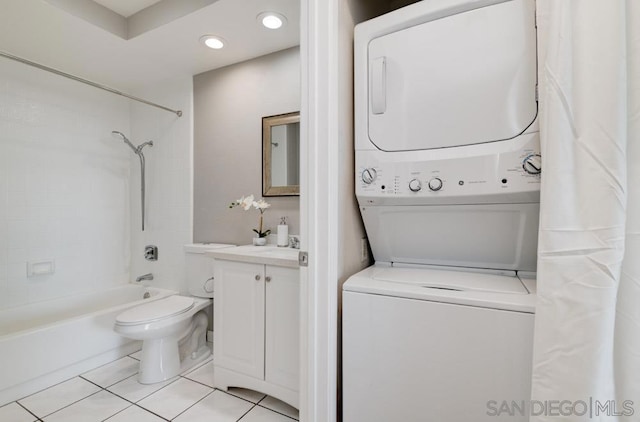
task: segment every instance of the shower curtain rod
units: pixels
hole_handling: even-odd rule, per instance
[[[0,52],[0,56],[52,73],[56,74],[63,77],[83,83],[87,85],[113,93],[130,99],[139,102],[176,114],[179,118],[183,114],[181,110],[174,110],[164,106],[130,95],[104,85],[99,84],[65,72],[41,64],[1,51]]]

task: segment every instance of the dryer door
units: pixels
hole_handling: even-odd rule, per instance
[[[402,151],[432,149],[489,142],[513,138],[527,129],[535,119],[537,113],[536,90],[536,51],[535,6],[533,0],[513,0],[506,2],[436,19],[373,39],[368,45],[368,134],[371,141],[378,149],[386,151]]]

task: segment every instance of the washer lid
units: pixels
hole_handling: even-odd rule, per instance
[[[153,322],[169,318],[188,311],[194,307],[194,298],[182,296],[174,295],[163,299],[157,300],[144,304],[133,307],[125,311],[116,317],[116,323],[122,325],[133,325]]]
[[[518,277],[501,275],[496,273],[488,273],[470,272],[441,269],[436,269],[432,267],[420,268],[404,268],[390,267],[376,264],[352,276],[344,283],[343,288],[345,294],[367,294],[374,298],[391,297],[485,308],[530,313],[535,313],[536,295],[528,292]]]
[[[525,294],[529,293],[522,283],[517,277],[486,273],[455,271],[431,269],[401,268],[377,268],[373,273],[373,279],[383,281],[409,284],[427,289],[455,291],[470,291],[512,294]]]

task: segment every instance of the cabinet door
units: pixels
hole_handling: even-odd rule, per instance
[[[299,269],[267,266],[265,274],[271,280],[266,283],[266,314],[265,329],[266,333],[265,356],[265,381],[293,390],[298,392],[299,384],[299,325],[300,317],[299,306],[300,300],[299,296],[300,290]]]
[[[264,378],[264,311],[265,297],[264,266],[260,264],[241,263],[228,261],[216,261],[214,288],[214,365],[219,366],[260,379]]]

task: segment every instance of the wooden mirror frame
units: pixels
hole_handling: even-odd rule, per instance
[[[271,133],[271,127],[276,126],[285,125],[293,123],[298,123],[300,120],[300,112],[295,112],[271,116],[262,117],[262,179],[262,196],[266,197],[281,196],[300,196],[300,188],[299,184],[295,185],[279,186],[271,186],[272,174],[272,170],[271,166],[272,162],[271,151],[272,142]]]

